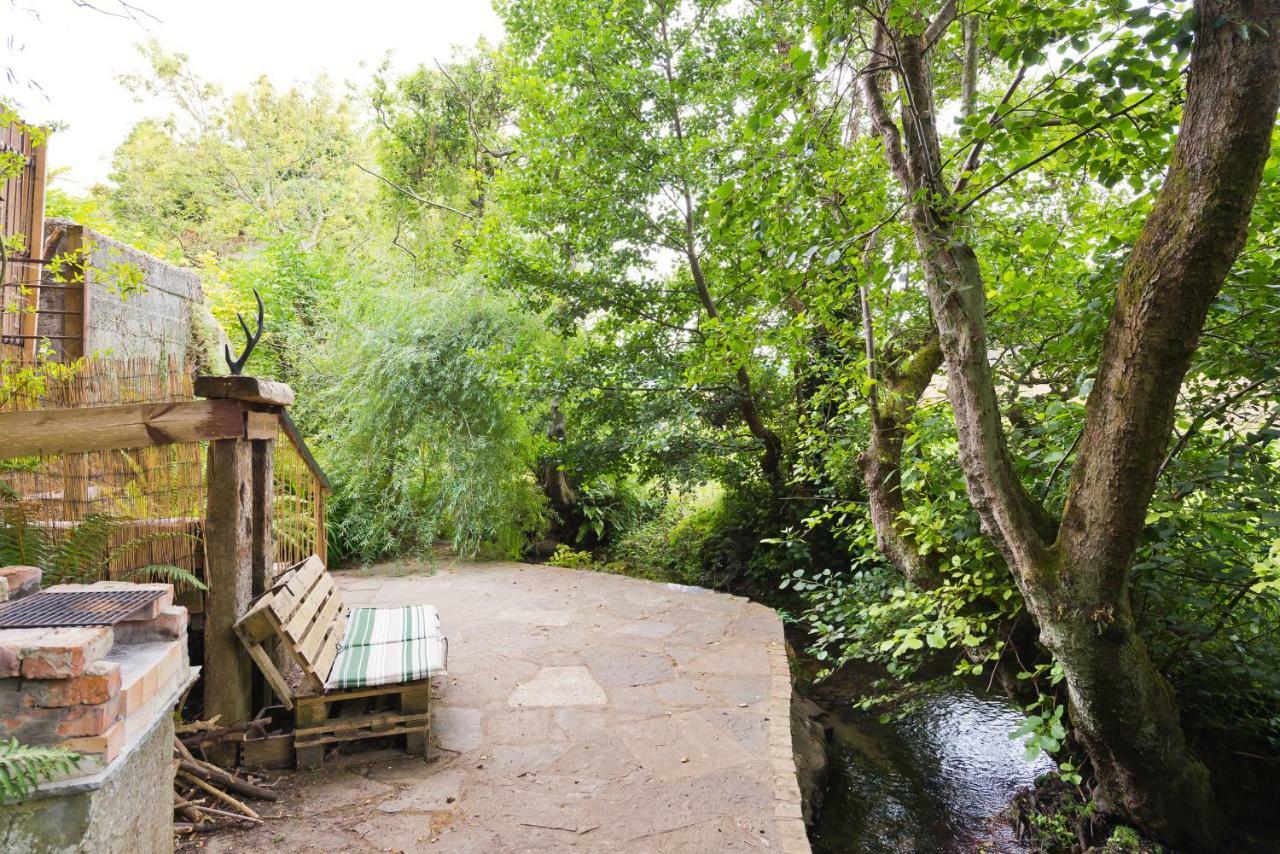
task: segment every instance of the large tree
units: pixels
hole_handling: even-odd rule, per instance
[[[614,344],[623,353],[633,352],[622,342],[648,338],[652,362],[681,361],[686,366],[687,395],[697,398],[712,390],[717,420],[732,411],[759,449],[759,470],[777,493],[787,480],[782,436],[771,421],[761,370],[749,257],[738,248],[717,243],[712,232],[713,191],[741,168],[734,156],[739,123],[738,82],[765,41],[754,15],[737,16],[720,0],[616,4],[608,7],[588,0],[553,4],[512,0],[499,4],[509,33],[507,87],[519,105],[516,167],[505,178],[505,213],[520,231],[498,236],[501,275],[523,287],[553,296],[575,318],[623,320],[630,328],[610,327]]]
[[[949,0],[925,18],[913,4],[869,3],[871,47],[863,89],[887,159],[904,192],[904,207],[925,271],[924,283],[940,337],[968,492],[987,532],[999,546],[1040,628],[1041,638],[1065,672],[1073,724],[1093,763],[1105,805],[1165,842],[1190,848],[1211,845],[1220,831],[1208,774],[1186,745],[1174,696],[1136,631],[1127,579],[1161,463],[1166,457],[1180,387],[1197,347],[1207,311],[1242,247],[1274,127],[1280,90],[1280,4],[1245,0],[1198,1],[1179,133],[1161,189],[1121,273],[1060,522],[1022,484],[1006,437],[998,391],[988,354],[986,283],[964,226],[980,195],[962,192],[975,163],[969,161],[955,183],[948,180],[940,133],[931,55],[958,17],[958,4]],[[892,77],[899,110],[895,118],[881,81]]]

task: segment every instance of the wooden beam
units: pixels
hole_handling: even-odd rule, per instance
[[[194,393],[200,397],[214,399],[233,399],[247,402],[280,406],[288,406],[294,404],[295,398],[293,390],[285,383],[248,376],[200,376],[194,380]]]
[[[245,421],[241,403],[229,400],[201,400],[173,403],[141,404],[54,410],[38,410],[0,414],[0,459],[35,455],[135,448],[168,444],[244,437]]]
[[[246,423],[245,438],[253,440],[269,440],[273,442],[277,438],[280,429],[278,416],[273,412],[264,412],[248,411],[245,413]]]

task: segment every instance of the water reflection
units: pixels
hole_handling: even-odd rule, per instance
[[[881,725],[875,715],[846,710],[839,712],[835,724],[839,761],[835,779],[814,832],[814,850],[820,854],[845,854],[849,852],[1023,852],[1002,814],[1015,794],[1055,766],[1043,754],[1035,763],[1024,760],[1022,744],[1007,737],[1022,719],[1018,710],[1004,702],[960,690],[926,697],[920,709],[900,720]]]

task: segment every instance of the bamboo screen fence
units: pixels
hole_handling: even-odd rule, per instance
[[[205,507],[205,446],[201,443],[179,443],[124,450],[105,450],[0,460],[0,533],[39,540],[47,559],[75,566],[75,581],[118,577],[149,565],[176,565],[204,579],[202,524]],[[0,393],[0,412],[194,400],[191,371],[179,358],[171,358],[121,360],[87,359],[69,365],[45,364],[38,379],[6,374]],[[282,428],[273,459],[273,508],[277,563],[288,566],[314,553],[325,556],[324,483],[296,436]]]
[[[86,580],[115,577],[153,564],[175,565],[202,577],[203,551],[200,534],[204,503],[204,449],[196,443],[18,458],[0,462],[5,522],[13,536],[27,534],[42,542],[46,560],[64,563],[68,581],[72,572]],[[193,400],[191,373],[181,360],[173,357],[158,359],[87,359],[70,364],[46,363],[5,375],[7,395],[0,397],[0,411],[73,408],[136,403],[161,403]]]
[[[292,433],[282,425],[276,442],[273,463],[273,525],[276,553],[275,560],[280,568],[290,567],[315,553],[326,562],[324,486],[316,476]]]

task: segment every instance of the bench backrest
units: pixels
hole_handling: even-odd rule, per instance
[[[249,610],[236,624],[237,632],[276,693],[287,707],[292,707],[292,692],[264,643],[275,637],[304,675],[303,694],[320,693],[335,659],[346,628],[348,609],[332,579],[319,558],[314,555],[282,573],[272,587],[251,603]]]

